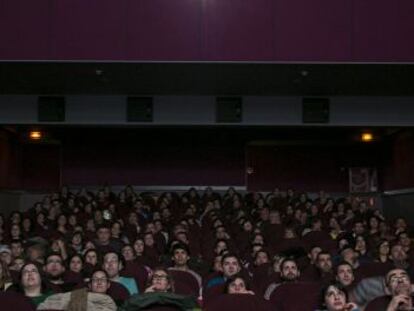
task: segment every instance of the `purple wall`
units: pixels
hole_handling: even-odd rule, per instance
[[[244,185],[244,147],[237,141],[224,141],[215,131],[211,133],[207,132],[200,133],[195,130],[189,129],[185,131],[159,131],[155,130],[107,132],[93,134],[76,134],[66,138],[63,145],[62,183],[72,185],[94,185],[107,183],[117,185],[129,184],[144,185]]]
[[[387,0],[312,0],[210,0],[206,1],[184,0],[126,0],[122,1],[108,0],[63,0],[59,1],[49,0],[28,1],[20,0],[0,0],[0,36],[1,40],[0,59],[11,60],[33,59],[42,60],[161,60],[214,61],[218,60],[249,61],[388,61],[406,62],[414,60],[414,42],[411,38],[414,31],[414,2],[410,0],[391,1]]]

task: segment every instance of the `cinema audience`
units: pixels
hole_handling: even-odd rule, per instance
[[[414,254],[410,227],[404,218],[398,218],[391,222],[382,215],[379,209],[358,198],[350,197],[333,199],[323,190],[316,197],[289,189],[285,191],[277,188],[269,194],[255,193],[242,194],[231,188],[223,195],[209,188],[202,194],[193,188],[184,193],[137,193],[130,185],[118,194],[106,186],[96,192],[86,190],[72,191],[65,186],[60,192],[52,193],[24,212],[12,212],[6,219],[0,214],[0,307],[3,298],[5,305],[14,297],[20,297],[22,304],[34,309],[38,305],[50,306],[57,301],[69,303],[68,292],[88,303],[106,295],[105,304],[110,310],[114,308],[113,301],[123,310],[132,310],[149,299],[151,308],[196,308],[202,306],[207,310],[275,310],[279,311],[356,310],[367,306],[367,310],[392,310],[412,308],[410,277],[414,277]],[[324,306],[317,304],[322,289]]]

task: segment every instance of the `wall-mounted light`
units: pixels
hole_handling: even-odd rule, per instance
[[[29,134],[29,138],[32,140],[41,140],[43,137],[43,133],[40,131],[30,131]]]
[[[365,132],[361,134],[361,141],[366,142],[370,142],[374,140],[373,134],[369,132]]]

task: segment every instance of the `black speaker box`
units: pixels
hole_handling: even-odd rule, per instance
[[[38,122],[65,122],[65,97],[61,96],[38,96]]]
[[[302,101],[302,113],[303,123],[329,123],[330,117],[330,102],[329,98],[317,97],[305,97]]]
[[[216,102],[216,123],[238,123],[242,121],[242,99],[239,97],[217,97]]]
[[[127,97],[127,122],[153,122],[153,97]]]

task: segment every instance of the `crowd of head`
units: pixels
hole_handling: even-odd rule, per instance
[[[182,194],[173,192],[159,193],[139,193],[129,186],[116,195],[106,186],[96,192],[84,190],[72,191],[65,187],[59,192],[48,195],[24,212],[16,211],[7,216],[0,215],[0,305],[20,300],[22,310],[74,310],[82,302],[92,310],[98,305],[101,310],[138,310],[141,304],[146,307],[163,305],[178,310],[201,308],[208,310],[227,310],[233,308],[244,310],[362,310],[375,311],[412,310],[414,306],[411,296],[411,279],[414,275],[414,253],[409,226],[403,218],[386,219],[375,205],[356,197],[333,198],[322,191],[312,198],[292,190],[242,194],[231,188],[221,194],[208,187],[202,193],[192,189]]]

